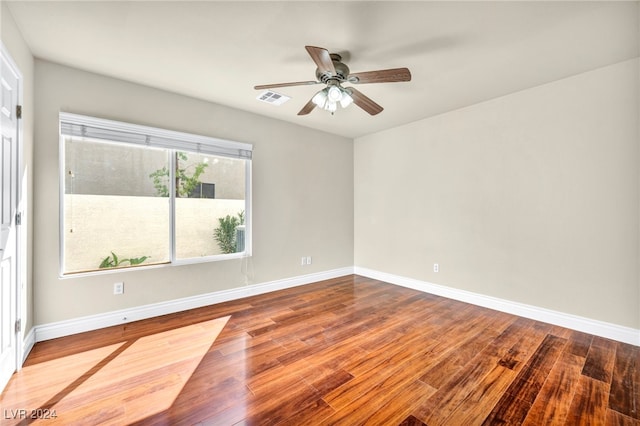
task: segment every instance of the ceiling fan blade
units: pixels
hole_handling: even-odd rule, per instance
[[[316,81],[302,81],[300,82],[277,83],[273,84],[258,85],[254,86],[254,89],[258,90],[274,88],[281,87],[297,86],[304,85],[309,85],[320,84],[320,82]]]
[[[306,115],[310,113],[316,106],[316,105],[311,99],[298,113],[297,115]]]
[[[381,70],[349,74],[348,81],[355,84],[372,83],[399,82],[411,81],[411,74],[408,68],[397,68],[393,69]]]
[[[350,87],[348,90],[352,98],[354,103],[361,108],[371,115],[375,115],[381,112],[383,108],[372,100],[354,88]]]
[[[333,75],[336,75],[336,71],[329,53],[327,49],[311,46],[304,46],[317,66],[320,72],[320,73],[329,72]]]

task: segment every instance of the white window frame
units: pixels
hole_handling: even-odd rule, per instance
[[[146,126],[65,112],[59,112],[59,155],[60,161],[59,174],[59,198],[60,214],[59,227],[60,267],[59,274],[60,278],[127,271],[133,268],[114,268],[83,272],[65,272],[64,266],[65,254],[64,224],[65,210],[64,200],[65,190],[65,149],[64,136],[71,136],[79,138],[101,139],[106,141],[131,145],[138,145],[242,159],[246,160],[245,165],[245,248],[243,252],[207,256],[183,259],[177,259],[176,254],[175,223],[175,185],[169,185],[170,190],[169,237],[170,259],[168,263],[136,266],[133,270],[218,261],[252,256],[252,232],[251,171],[253,144],[245,143]],[[175,181],[175,156],[169,156],[169,182]]]

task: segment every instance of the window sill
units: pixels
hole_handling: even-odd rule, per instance
[[[126,272],[147,270],[170,267],[206,263],[210,263],[222,261],[246,258],[251,257],[251,254],[246,252],[241,252],[239,253],[235,253],[186,259],[182,259],[172,262],[168,262],[136,266],[131,266],[115,268],[108,268],[86,271],[63,273],[59,275],[59,279],[70,279],[95,276],[122,273]]]

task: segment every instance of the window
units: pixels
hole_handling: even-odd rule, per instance
[[[251,240],[250,221],[251,145],[177,132],[65,113],[60,113],[61,147],[61,275],[151,265],[217,260],[250,255]]]
[[[189,195],[190,198],[215,198],[215,183],[199,183],[195,188]]]

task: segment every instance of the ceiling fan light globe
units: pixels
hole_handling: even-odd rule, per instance
[[[347,92],[347,91],[343,91],[342,96],[340,100],[340,104],[342,108],[347,108],[352,102],[353,104],[353,99]]]
[[[337,102],[341,100],[342,96],[342,91],[336,86],[331,86],[328,90],[327,96],[329,100],[333,102]]]
[[[324,89],[320,91],[312,98],[312,102],[320,108],[324,108],[327,101],[327,96]]]
[[[329,100],[325,106],[324,109],[332,113],[334,113],[337,109],[337,103]]]

